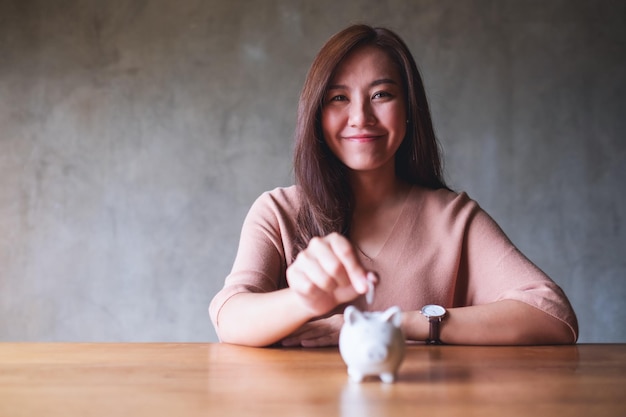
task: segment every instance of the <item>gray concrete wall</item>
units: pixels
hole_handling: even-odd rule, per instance
[[[447,178],[454,189],[467,191],[497,220],[515,243],[567,291],[579,316],[582,342],[626,342],[626,236],[625,225],[626,133],[625,2],[604,0],[382,1],[203,1],[199,0],[89,1],[0,0],[0,341],[216,341],[206,308],[229,270],[235,254],[241,222],[251,202],[264,190],[291,183],[292,136],[298,93],[313,55],[330,35],[353,21],[392,27],[406,39],[422,69],[431,102],[435,124],[445,151]]]

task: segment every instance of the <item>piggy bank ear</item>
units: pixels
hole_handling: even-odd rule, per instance
[[[381,318],[384,322],[385,321],[392,323],[394,326],[399,328],[401,326],[402,314],[401,309],[397,306],[393,306],[386,310],[383,314]]]
[[[362,315],[360,311],[355,307],[351,305],[345,309],[344,314],[344,322],[350,325],[354,324],[355,322],[362,318]]]

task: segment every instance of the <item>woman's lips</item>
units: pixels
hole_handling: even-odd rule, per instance
[[[383,137],[383,135],[361,134],[359,135],[346,136],[345,135],[344,140],[356,142],[369,142],[374,141]]]

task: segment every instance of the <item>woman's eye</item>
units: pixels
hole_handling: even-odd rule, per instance
[[[393,96],[389,93],[384,91],[380,91],[380,92],[375,93],[372,98],[374,99],[381,98],[388,98]]]
[[[329,101],[343,101],[347,100],[346,96],[342,95],[335,95],[337,96],[332,96]]]

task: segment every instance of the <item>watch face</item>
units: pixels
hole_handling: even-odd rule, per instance
[[[443,316],[446,312],[446,311],[442,306],[436,305],[427,305],[422,308],[422,312],[425,316],[430,317],[438,317]]]

